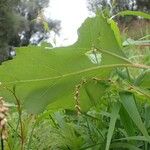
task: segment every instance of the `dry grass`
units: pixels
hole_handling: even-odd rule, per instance
[[[125,35],[127,37],[129,37],[135,39],[139,39],[145,36],[146,35],[150,34],[150,20],[146,20],[140,19],[142,20],[133,20],[129,23],[124,23],[120,24],[120,29],[124,36]],[[149,38],[150,40],[150,37]]]

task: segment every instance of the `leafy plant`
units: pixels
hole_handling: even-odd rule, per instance
[[[28,149],[48,149],[83,149],[95,150],[102,149],[106,150],[113,149],[111,150],[122,149],[137,150],[141,149],[148,150],[150,146],[149,115],[150,82],[149,78],[150,74],[150,66],[133,61],[126,52],[124,53],[124,46],[128,47],[130,44],[123,45],[119,30],[115,21],[110,18],[105,17],[104,14],[98,14],[93,18],[88,18],[82,25],[78,31],[79,37],[77,42],[71,46],[58,48],[45,49],[44,45],[37,47],[34,46],[18,48],[16,58],[3,64],[0,68],[0,80],[2,84],[0,87],[0,94],[6,100],[11,102],[15,99],[18,115],[18,123],[16,128],[10,125],[10,129],[14,131],[13,135],[16,138],[9,137],[7,143],[12,143],[17,139],[21,140],[21,147],[17,142],[15,147],[9,147],[8,149]],[[147,18],[150,16],[139,12],[122,12],[121,15],[141,15]],[[56,113],[53,117],[51,114],[55,111],[60,109],[66,112],[62,114]],[[32,115],[23,116],[24,109],[27,109]],[[37,148],[35,143],[39,143]],[[138,42],[132,42],[133,45]],[[47,140],[46,144],[42,143]],[[36,113],[43,112],[39,114]]]

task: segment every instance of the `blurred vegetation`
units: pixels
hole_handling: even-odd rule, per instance
[[[14,47],[22,46],[26,46],[30,44],[31,41],[33,44],[38,44],[40,41],[49,37],[49,31],[52,30],[56,33],[58,33],[60,29],[60,22],[56,20],[46,19],[43,13],[43,9],[49,6],[49,0],[34,0],[30,1],[26,0],[1,0],[0,3],[0,63],[5,60],[10,59],[11,59],[11,51],[13,50],[11,46],[16,46]],[[33,36],[33,40],[32,41],[30,40]],[[49,30],[46,29],[46,25],[47,27]]]
[[[150,4],[149,0],[87,0],[88,4],[89,10],[95,12],[98,10],[102,10],[106,8],[109,8],[110,10],[111,15],[115,14],[121,11],[128,10],[132,10],[132,11],[134,10],[146,12],[150,12]]]
[[[111,16],[115,15],[116,14],[121,11],[129,10],[134,11],[140,11],[148,13],[150,13],[150,4],[149,0],[87,0],[88,4],[88,7],[90,11],[96,13],[96,11],[100,11],[104,10],[107,11],[108,15]],[[121,16],[117,18],[117,20],[118,24],[122,27],[121,30],[126,30],[128,27],[128,30],[131,26],[135,26],[133,27],[138,28],[140,25],[140,31],[143,27],[143,30],[145,30],[145,26],[150,26],[150,21],[148,20],[144,20],[140,18],[133,16],[128,16],[125,18]],[[139,31],[137,30],[135,30],[135,33]]]
[[[0,63],[3,60],[7,59],[9,51],[8,53],[8,51],[9,47],[8,49],[8,44],[15,33],[16,35],[17,33],[17,31],[19,27],[18,17],[13,8],[13,6],[14,6],[18,5],[19,1],[15,0],[1,0],[0,3]]]

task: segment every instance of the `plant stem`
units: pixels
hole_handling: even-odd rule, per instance
[[[128,78],[131,83],[131,77],[129,71],[129,70],[126,66],[126,70],[128,77]]]
[[[1,150],[4,150],[4,140],[2,138],[2,133],[1,135]]]
[[[24,140],[25,142],[24,136],[23,127],[22,114],[22,110],[21,106],[20,101],[16,95],[15,90],[14,88],[13,91],[7,88],[13,95],[15,98],[17,104],[17,108],[19,117],[20,129],[21,136],[20,134],[21,138],[20,136],[21,140],[21,150],[25,149],[24,148]]]
[[[15,93],[14,92],[14,96],[16,100],[18,106],[17,109],[18,107],[18,112],[20,125],[21,139],[21,150],[25,149],[24,148],[24,134],[23,129],[22,116],[22,111],[21,107],[20,102]]]
[[[35,122],[31,130],[31,133],[29,137],[29,141],[27,146],[27,150],[30,150],[30,146],[32,141],[32,137],[36,126],[37,126],[37,122]]]
[[[21,134],[20,136],[15,129],[14,129],[10,123],[8,123],[8,125],[14,132],[17,136],[21,138]]]

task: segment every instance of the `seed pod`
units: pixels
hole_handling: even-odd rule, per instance
[[[5,138],[6,140],[8,135],[6,125],[7,127],[7,117],[6,119],[8,111],[8,107],[6,106],[2,97],[0,97],[0,123],[1,137],[4,141]]]

